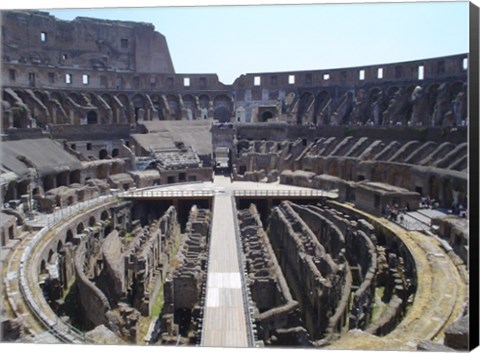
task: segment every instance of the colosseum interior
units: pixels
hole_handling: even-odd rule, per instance
[[[2,140],[1,179],[2,341],[37,343],[81,343],[218,346],[229,347],[317,347],[339,349],[419,350],[468,350],[469,325],[468,254],[469,235],[467,75],[467,54],[330,70],[254,73],[239,76],[230,86],[220,82],[216,74],[176,74],[165,38],[151,24],[79,18],[62,21],[43,11],[2,11]]]

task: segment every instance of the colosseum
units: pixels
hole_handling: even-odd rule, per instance
[[[230,86],[220,82],[216,74],[176,74],[165,37],[150,24],[79,17],[71,21],[60,20],[44,11],[2,11],[2,99],[1,180],[2,341],[32,343],[82,343],[242,347],[307,347],[345,349],[458,351],[469,349],[469,242],[467,54],[349,68],[241,74]]]

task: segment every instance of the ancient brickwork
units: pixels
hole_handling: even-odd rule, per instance
[[[340,255],[336,260],[328,253],[312,231],[288,202],[283,202],[280,206],[273,209],[270,224],[270,240],[280,265],[292,291],[293,298],[298,301],[302,310],[304,322],[311,339],[317,341],[335,332],[339,332],[343,326],[346,318],[348,298],[352,282],[350,270],[344,255]],[[298,251],[290,251],[286,249],[295,249]]]
[[[273,181],[278,174],[282,183],[319,188],[326,185],[316,177],[323,174],[339,178],[339,182],[333,184],[342,184],[341,180],[356,182],[363,180],[385,183],[435,198],[441,206],[450,207],[455,198],[459,204],[466,204],[467,194],[467,142],[457,143],[428,141],[424,142],[403,140],[370,139],[366,137],[355,138],[350,135],[341,139],[334,137],[323,137],[309,143],[304,140],[278,142],[274,141],[251,141],[241,140],[237,141],[236,170],[236,179],[241,180],[260,180]],[[341,197],[348,200],[349,196],[341,193]],[[287,170],[296,170],[293,174]],[[344,193],[348,192],[344,187]],[[411,202],[411,208],[415,203]]]
[[[165,330],[162,334],[162,339],[164,343],[177,340],[177,334],[187,339],[181,342],[192,344],[198,343],[200,338],[200,322],[204,297],[204,288],[206,284],[207,272],[208,244],[211,218],[209,210],[192,206],[183,239],[168,275],[164,287],[164,297],[165,301],[162,320]]]
[[[254,318],[257,331],[257,339],[263,340],[266,345],[294,346],[299,345],[305,346],[310,344],[307,331],[303,326],[299,305],[297,301],[293,300],[290,290],[277,261],[276,256],[261,222],[260,217],[254,204],[247,209],[241,210],[238,213],[243,250],[246,255],[246,266],[248,273],[248,283],[255,307]]]

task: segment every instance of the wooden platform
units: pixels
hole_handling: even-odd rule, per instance
[[[242,292],[241,274],[239,266],[236,241],[232,206],[233,198],[228,194],[217,194],[214,199],[214,208],[211,234],[205,309],[204,313],[202,338],[201,345],[213,347],[248,347],[248,341],[245,308]]]

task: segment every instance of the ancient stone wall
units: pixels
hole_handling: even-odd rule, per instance
[[[273,209],[270,223],[270,239],[276,255],[291,289],[294,299],[298,301],[302,310],[304,322],[312,340],[317,341],[334,332],[338,332],[343,326],[347,310],[348,298],[352,281],[349,267],[344,256],[340,256],[336,261],[327,253],[314,234],[294,210],[288,202],[283,202],[280,206]],[[285,249],[297,249],[297,251],[285,251]]]
[[[326,184],[315,181],[316,175],[324,174],[344,180],[354,182],[366,180],[388,184],[435,198],[443,207],[450,207],[455,199],[458,204],[467,204],[467,150],[465,142],[458,143],[427,141],[422,143],[417,141],[406,142],[400,139],[389,140],[385,138],[371,139],[365,137],[357,138],[349,136],[343,138],[331,137],[322,137],[312,142],[301,140],[278,142],[252,140],[238,140],[234,161],[236,173],[234,177],[240,180],[254,180],[256,174],[261,169],[269,182],[276,175],[280,174],[280,183],[309,187],[318,187]],[[346,192],[348,188],[337,181],[333,186],[340,187]],[[350,199],[345,195],[340,195],[345,199]],[[411,207],[417,206],[413,202]]]
[[[79,294],[78,296],[82,310],[82,323],[87,330],[99,325],[104,325],[109,326],[106,314],[111,308],[108,300],[106,296],[88,277],[84,270],[85,264],[90,257],[86,254],[90,252],[86,247],[87,241],[83,240],[78,246],[75,253],[75,262],[76,284]]]
[[[4,56],[2,73],[5,78],[4,103],[4,127],[33,127],[49,124],[134,123],[145,120],[185,120],[213,118],[221,122],[270,122],[280,121],[309,126],[352,125],[457,126],[466,125],[467,107],[466,100],[467,54],[399,63],[342,69],[293,72],[248,74],[240,77],[231,85],[223,85],[214,74],[175,74],[164,36],[154,31],[150,24],[78,18],[70,22],[58,20],[44,12],[6,11],[4,15]],[[62,97],[61,91],[71,91]]]
[[[164,287],[164,295],[165,301],[162,320],[165,331],[162,336],[164,342],[176,340],[176,334],[188,339],[185,343],[195,344],[199,342],[201,308],[204,298],[204,288],[206,284],[207,256],[211,217],[210,211],[193,206],[190,212],[184,236],[173,264],[169,271]]]
[[[293,299],[288,286],[267,235],[264,229],[256,207],[252,204],[248,209],[240,210],[238,214],[240,226],[240,235],[242,239],[243,250],[246,255],[246,266],[248,273],[247,282],[250,288],[252,299],[255,304],[254,318],[257,331],[257,339],[263,340],[266,345],[309,345],[308,333],[303,326],[298,302]]]
[[[165,37],[154,31],[154,27],[150,24],[121,21],[112,21],[78,17],[72,21],[59,20],[45,12],[35,11],[3,11],[2,16],[3,34],[3,50],[4,60],[11,63],[57,67],[62,68],[82,67],[90,70],[99,69],[110,70],[117,69],[142,72],[156,72],[173,73],[174,71]]]

